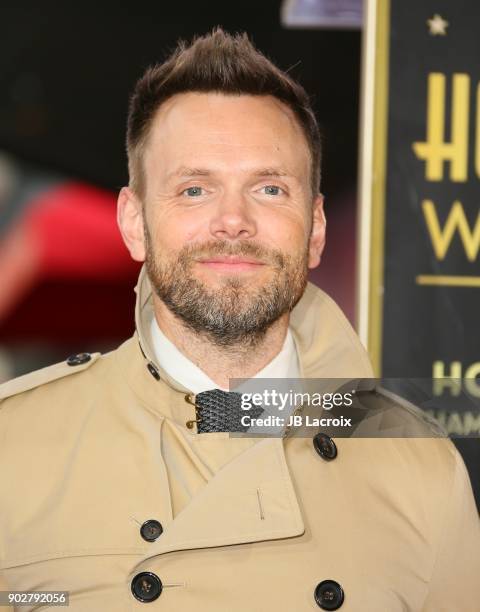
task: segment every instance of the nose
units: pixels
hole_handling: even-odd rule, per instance
[[[255,236],[257,232],[257,223],[253,216],[253,212],[250,205],[240,193],[236,192],[227,194],[223,194],[217,205],[210,223],[210,231],[213,236],[220,239],[235,239],[240,238],[245,239]]]

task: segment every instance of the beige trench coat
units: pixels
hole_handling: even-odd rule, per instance
[[[333,579],[344,590],[342,612],[478,612],[480,608],[480,541],[479,522],[465,466],[450,441],[443,439],[336,439],[338,457],[328,462],[315,451],[310,438],[264,439],[233,439],[222,433],[198,434],[184,425],[194,417],[194,408],[184,400],[187,392],[155,365],[147,332],[152,310],[149,284],[143,272],[139,282],[136,315],[137,333],[116,350],[103,356],[96,354],[80,365],[57,364],[0,386],[0,509],[0,590],[43,591],[69,590],[72,612],[119,612],[153,610],[164,612],[302,612],[320,610],[313,593],[320,582]],[[369,362],[355,334],[335,304],[311,284],[292,314],[291,324],[304,378],[371,376]],[[158,599],[144,604],[132,595],[132,583],[141,571],[155,574],[164,587]],[[150,518],[162,524],[163,532],[153,543],[143,540],[139,527]],[[28,605],[17,610],[45,609]]]

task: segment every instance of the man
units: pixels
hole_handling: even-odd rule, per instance
[[[69,592],[69,609],[81,611],[173,610],[284,612],[315,610],[452,612],[479,610],[480,541],[478,520],[466,471],[452,444],[444,439],[333,439],[321,433],[313,437],[231,438],[222,401],[231,378],[368,378],[372,374],[366,354],[341,312],[325,294],[306,282],[307,269],[318,265],[325,241],[325,222],[319,186],[320,145],[317,126],[304,90],[254,49],[246,36],[232,37],[220,30],[181,47],[162,65],[149,69],[136,86],[130,105],[127,141],[131,184],[120,191],[117,221],[133,259],[146,262],[137,284],[136,335],[107,356],[84,354],[3,385],[0,415],[1,514],[0,538],[2,590]]]

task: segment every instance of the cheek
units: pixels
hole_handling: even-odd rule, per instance
[[[305,225],[304,219],[297,215],[285,216],[277,214],[270,217],[264,224],[265,232],[268,241],[285,251],[294,253],[301,249],[304,249],[308,242],[308,229]]]
[[[192,215],[178,215],[164,216],[155,220],[155,231],[156,241],[158,245],[162,245],[170,249],[177,250],[187,243],[200,239],[203,225],[200,219],[193,218]]]

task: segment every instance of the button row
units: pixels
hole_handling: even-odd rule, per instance
[[[162,592],[163,588],[162,582],[158,576],[151,572],[141,572],[134,577],[131,583],[131,590],[135,598],[143,603],[149,603],[159,598]],[[314,599],[318,606],[323,610],[332,611],[339,609],[342,605],[344,601],[344,591],[338,582],[331,580],[324,580],[317,585],[314,592]]]

